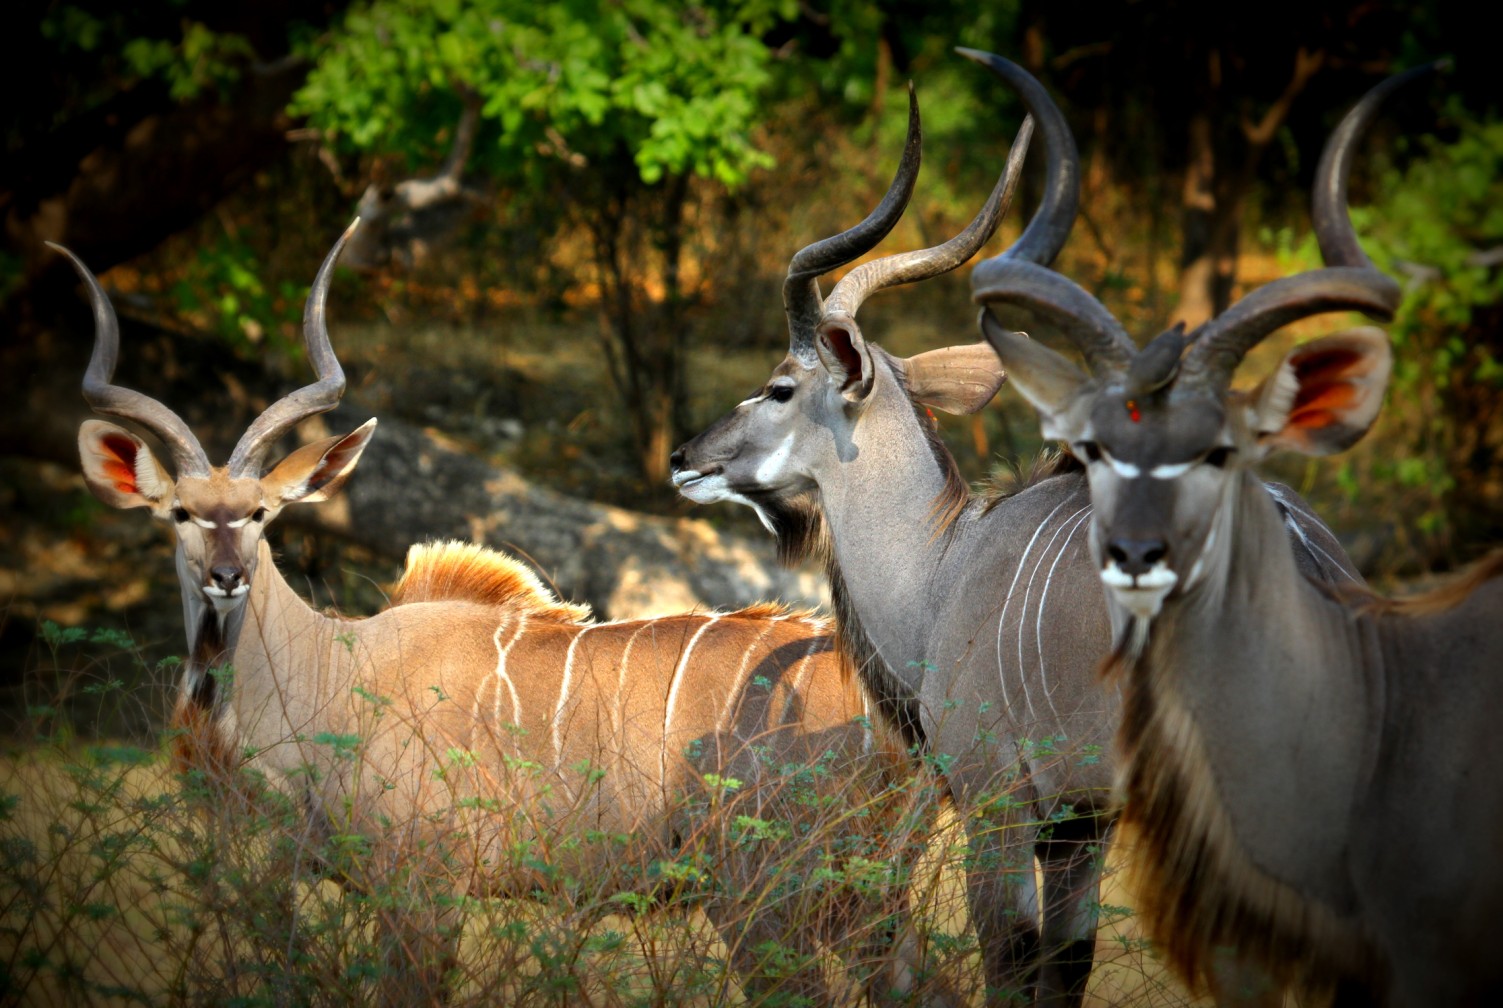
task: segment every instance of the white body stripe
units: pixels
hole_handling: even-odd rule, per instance
[[[685,647],[676,666],[667,696],[664,714],[662,742],[660,757],[660,783],[667,784],[668,741],[674,709],[680,684],[694,649],[700,639],[721,617],[717,614],[706,619],[704,625],[697,630]]]
[[[1015,574],[1004,598],[1002,609],[999,615],[996,648],[996,658],[999,688],[1005,703],[1007,695],[1005,679],[1005,663],[1002,655],[1006,623],[1007,609],[1011,602],[1024,566],[1036,540],[1061,508],[1065,506],[1066,501],[1061,501],[1040,524],[1021,553]],[[1009,714],[1016,714],[1011,709],[1008,703]]]
[[[727,694],[726,701],[716,723],[716,729],[723,731],[728,724],[735,730],[735,722],[733,718],[739,701],[742,697],[743,685],[750,670],[752,655],[758,651],[761,644],[776,627],[776,621],[783,618],[778,616],[777,620],[769,620],[767,625],[758,634],[754,640],[743,652],[740,664]],[[749,743],[750,739],[741,738],[738,732],[737,739]]]
[[[587,626],[580,630],[571,641],[566,653],[565,662],[551,727],[555,764],[562,766],[562,726],[571,683],[576,652],[580,642],[589,631],[597,627]]]
[[[494,723],[499,727],[507,723],[502,721],[500,708],[503,684],[512,703],[512,724],[516,730],[511,733],[519,758],[521,754],[519,737],[522,717],[520,700],[516,687],[507,670],[508,651],[518,642],[524,631],[527,618],[525,613],[519,613],[516,617],[516,630],[504,646],[500,642],[500,636],[506,624],[499,625],[493,635],[493,641],[497,648],[498,657],[495,672],[496,682],[496,698],[493,708]]]
[[[1050,685],[1044,658],[1043,634],[1042,629],[1049,587],[1061,560],[1069,550],[1072,542],[1082,527],[1086,527],[1091,515],[1091,509],[1087,507],[1078,513],[1072,526],[1051,565],[1039,598],[1035,629],[1035,635],[1039,672],[1045,697],[1057,721],[1063,721],[1062,716],[1054,705],[1053,694],[1055,687]]]
[[[1029,678],[1025,665],[1024,647],[1026,618],[1029,601],[1032,597],[1034,583],[1038,573],[1050,551],[1058,541],[1060,535],[1072,521],[1078,523],[1080,516],[1089,514],[1090,506],[1086,505],[1056,526],[1048,542],[1041,550],[1038,561],[1034,565],[1024,591],[1023,609],[1016,634],[1017,646],[1017,660],[1016,669],[1031,722],[1038,717],[1028,683]],[[1042,653],[1039,657],[1040,670],[1042,673]],[[1042,600],[1038,610],[1042,613]]]

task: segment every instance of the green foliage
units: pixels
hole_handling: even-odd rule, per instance
[[[220,335],[233,346],[244,351],[265,344],[282,353],[295,356],[301,353],[299,326],[306,287],[287,280],[272,285],[264,279],[266,270],[256,249],[244,241],[226,234],[213,244],[200,248],[171,290],[179,312]]]
[[[316,66],[291,106],[336,143],[362,151],[401,152],[414,164],[434,160],[443,128],[454,123],[464,90],[480,96],[488,141],[478,153],[480,165],[498,179],[540,178],[560,164],[610,165],[628,151],[643,182],[653,184],[667,175],[693,174],[737,186],[751,169],[771,162],[750,140],[759,96],[769,83],[771,56],[757,35],[795,10],[789,0],[759,0],[685,5],[662,0],[538,4],[507,0],[447,0],[435,3],[377,0],[350,10],[341,27],[315,46]]]
[[[1453,141],[1424,137],[1417,156],[1382,172],[1377,201],[1351,211],[1356,228],[1375,264],[1403,284],[1404,297],[1388,330],[1394,347],[1394,366],[1379,432],[1384,443],[1333,466],[1333,484],[1353,507],[1363,507],[1375,487],[1385,487],[1404,559],[1383,558],[1406,569],[1446,567],[1469,558],[1456,544],[1496,536],[1496,503],[1487,490],[1503,460],[1503,415],[1498,408],[1503,384],[1503,338],[1497,326],[1503,306],[1503,266],[1497,259],[1503,244],[1503,120],[1472,118],[1454,106],[1450,115],[1458,128]],[[1312,236],[1296,246],[1286,233],[1280,235],[1281,259],[1290,271],[1317,267],[1320,258]]]
[[[1499,306],[1503,304],[1503,272],[1496,254],[1503,245],[1503,120],[1476,121],[1462,116],[1460,134],[1451,144],[1429,139],[1423,156],[1404,168],[1388,171],[1383,184],[1384,198],[1370,215],[1373,256],[1379,267],[1407,281],[1404,300],[1389,330],[1396,350],[1388,410],[1401,416],[1409,450],[1374,461],[1373,476],[1393,482],[1421,502],[1414,518],[1431,564],[1457,561],[1446,543],[1476,535],[1480,527],[1495,526],[1496,500],[1486,496],[1485,482],[1503,461],[1503,427],[1496,406],[1503,383],[1503,339],[1497,329]]]
[[[39,19],[42,39],[64,57],[76,56],[102,60],[106,72],[117,76],[110,90],[145,81],[163,81],[174,101],[188,101],[210,90],[222,93],[238,81],[245,66],[256,56],[247,38],[239,33],[215,31],[200,21],[184,16],[189,6],[187,0],[167,0],[140,11],[116,8],[100,10],[77,4],[55,4]]]
[[[1503,270],[1480,254],[1503,246],[1503,121],[1464,120],[1457,140],[1447,145],[1428,137],[1426,155],[1401,170],[1390,170],[1383,181],[1384,200],[1362,223],[1371,240],[1375,263],[1394,275],[1413,277],[1392,328],[1398,355],[1395,374],[1402,387],[1428,381],[1442,388],[1456,380],[1503,384],[1503,372],[1494,348],[1469,346],[1459,338],[1480,308],[1503,301]]]

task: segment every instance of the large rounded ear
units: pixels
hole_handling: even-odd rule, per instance
[[[157,514],[165,514],[171,503],[174,490],[174,481],[140,438],[116,424],[90,419],[81,424],[78,440],[83,475],[90,490],[101,502],[116,508],[149,507]]]
[[[1005,367],[1010,385],[1034,406],[1040,417],[1042,433],[1046,439],[1074,441],[1078,424],[1071,420],[1070,409],[1090,384],[1090,378],[1069,359],[1023,333],[1005,329],[993,319],[989,309],[982,307],[979,320],[983,335]]]
[[[262,479],[263,497],[268,503],[277,506],[300,502],[311,503],[326,500],[336,493],[353,471],[374,432],[377,421],[374,417],[348,435],[331,437],[304,446],[291,453],[279,463]]]
[[[871,390],[874,374],[870,351],[853,318],[836,316],[821,322],[817,328],[815,338],[815,349],[819,359],[847,401],[858,402],[864,400]]]
[[[1341,451],[1358,441],[1370,427],[1381,406],[1393,360],[1387,334],[1374,327],[1361,327],[1301,344],[1290,351],[1269,377],[1247,396],[1247,423],[1266,454],[1284,448],[1315,456]]]
[[[968,345],[945,347],[921,353],[902,361],[909,393],[919,403],[955,414],[972,414],[983,408],[994,396],[1006,379],[1006,372],[995,352],[987,342]]]

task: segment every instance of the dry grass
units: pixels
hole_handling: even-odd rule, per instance
[[[161,753],[146,748],[42,741],[9,752],[0,769],[0,1002],[34,1004],[366,1004],[391,981],[391,960],[382,957],[381,926],[402,892],[353,892],[312,874],[301,818],[271,795],[248,801],[173,773]],[[651,898],[602,884],[525,898],[514,895],[463,900],[459,961],[450,981],[452,1004],[731,1005],[748,1002],[738,977],[725,967],[737,929],[716,931],[693,884]],[[980,1003],[979,957],[967,926],[960,864],[966,847],[959,823],[947,813],[912,876],[911,890],[937,975],[970,1003]],[[1152,958],[1112,871],[1103,902],[1108,905],[1088,1004],[1174,1006],[1193,1003]],[[826,945],[825,977],[852,1003],[859,999],[853,949]],[[785,847],[786,865],[768,864],[764,886],[741,894],[748,920],[777,897],[781,871],[804,871]],[[815,836],[844,829],[836,814],[813,824]],[[772,993],[758,1003],[799,1003]]]

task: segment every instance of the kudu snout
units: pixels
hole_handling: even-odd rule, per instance
[[[232,593],[244,583],[245,570],[241,565],[220,564],[211,568],[210,575],[212,585],[228,594]]]
[[[1123,573],[1134,577],[1144,575],[1166,559],[1168,552],[1167,544],[1160,538],[1141,538],[1123,536],[1110,538],[1106,548],[1108,556]]]

